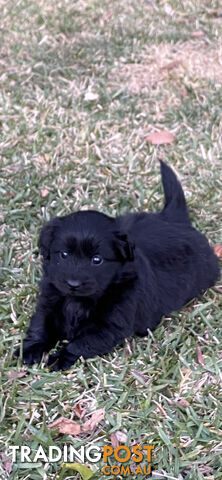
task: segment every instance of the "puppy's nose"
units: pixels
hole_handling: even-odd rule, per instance
[[[71,280],[67,280],[68,285],[73,288],[77,288],[81,286],[81,282],[80,281],[76,279],[77,280],[73,280],[69,279]]]

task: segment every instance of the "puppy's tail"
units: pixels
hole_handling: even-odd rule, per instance
[[[172,169],[168,166],[160,159],[162,181],[164,190],[165,198],[165,204],[164,208],[161,213],[161,214],[167,221],[174,222],[186,223],[190,224],[190,220],[189,217],[185,198],[183,190],[181,185]]]

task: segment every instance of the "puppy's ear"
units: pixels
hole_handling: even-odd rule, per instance
[[[135,246],[132,242],[128,240],[127,236],[125,233],[117,232],[115,234],[114,247],[117,253],[123,261],[133,261],[134,259],[134,250]]]
[[[59,223],[59,220],[60,219],[56,218],[51,220],[41,229],[38,245],[40,250],[41,255],[42,255],[44,260],[49,260],[50,256],[50,246],[53,239],[54,234],[55,230]]]

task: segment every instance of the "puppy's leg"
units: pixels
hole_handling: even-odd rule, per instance
[[[57,370],[61,369],[65,370],[75,363],[76,360],[81,356],[86,359],[107,353],[119,344],[123,343],[125,338],[131,336],[134,332],[133,325],[135,310],[130,311],[130,316],[126,318],[127,313],[124,316],[124,308],[117,308],[111,314],[103,318],[101,326],[93,325],[89,326],[87,331],[83,332],[72,341],[67,344],[61,351],[53,355],[50,355],[48,362],[49,366],[51,365],[53,370]],[[129,309],[126,308],[125,312],[129,312]]]
[[[37,311],[31,319],[31,323],[26,336],[23,342],[22,358],[24,363],[31,364],[35,363],[35,362],[39,363],[41,359],[43,352],[46,351],[47,338],[45,332],[45,315]],[[20,349],[18,348],[15,353],[15,356],[19,356]]]
[[[49,351],[56,343],[58,339],[56,330],[53,326],[53,313],[54,305],[50,305],[50,308],[45,308],[45,298],[41,295],[40,295],[35,313],[32,317],[30,323],[26,336],[23,342],[23,347],[22,356],[23,362],[28,364],[39,363],[42,357],[43,353]],[[15,351],[14,355],[18,357],[20,353],[20,347]],[[50,322],[50,314],[52,321]],[[50,327],[50,323],[52,323],[51,328]]]
[[[144,311],[146,311],[145,307],[144,310],[143,308],[141,314],[137,320],[137,321],[135,325],[135,334],[142,337],[147,336],[148,332],[148,330],[154,330],[158,325],[161,321],[163,315],[161,311],[149,312],[149,315],[147,315],[147,322],[145,322],[144,317]]]

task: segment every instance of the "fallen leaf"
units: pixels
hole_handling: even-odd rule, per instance
[[[83,432],[86,433],[93,431],[100,421],[104,419],[105,415],[105,411],[104,409],[100,409],[94,412],[93,412],[91,416],[82,426],[76,422],[70,419],[63,417],[58,418],[58,419],[47,426],[51,429],[57,429],[61,433],[73,435],[78,435]]]
[[[119,445],[119,441],[115,432],[111,434],[111,444],[114,449],[118,447]]]
[[[146,141],[155,145],[157,145],[173,143],[175,139],[174,135],[170,132],[166,130],[164,130],[157,132],[153,132],[147,136]]]
[[[218,245],[220,244],[216,245],[213,247],[215,255],[219,258],[222,259],[222,245]]]
[[[40,192],[41,197],[44,198],[49,194],[49,191],[46,189],[41,189]]]
[[[72,409],[72,411],[74,411],[76,415],[79,419],[83,418],[87,412],[86,408],[80,403],[82,402],[78,402],[77,405],[76,403]]]
[[[23,370],[22,370],[19,372],[15,371],[17,370],[12,370],[11,372],[10,370],[9,377],[9,382],[12,383],[13,383],[13,381],[17,378],[21,378],[27,375],[27,371]]]
[[[198,345],[197,350],[197,354],[198,362],[201,366],[205,366],[204,363],[201,349]]]
[[[77,471],[81,476],[83,480],[89,480],[94,474],[94,472],[90,469],[92,468],[86,467],[86,466],[79,463],[63,463],[62,466],[62,472],[63,472],[67,469]]]
[[[5,472],[9,474],[12,472],[12,463],[11,459],[8,459],[6,454],[3,451],[0,455],[0,459],[2,464],[2,466]]]
[[[100,409],[96,411],[95,411],[87,421],[83,424],[81,429],[83,433],[84,432],[89,432],[93,430],[97,426],[100,421],[104,419],[105,415],[105,411],[104,409]]]
[[[179,66],[182,62],[179,60],[176,60],[172,61],[168,63],[162,67],[161,66],[161,70],[170,70],[174,69],[174,68]]]
[[[117,431],[115,433],[117,438],[119,442],[120,443],[125,444],[127,440],[127,434],[125,432]]]
[[[180,405],[185,407],[189,407],[190,405],[190,404],[186,399],[182,397],[183,398],[181,398],[176,402],[174,402]]]
[[[78,435],[81,431],[81,427],[79,424],[72,420],[64,417],[60,417],[55,421],[48,425],[49,429],[58,429],[60,433],[68,434],[73,435]]]
[[[192,37],[195,38],[199,38],[205,35],[205,33],[201,30],[196,30],[198,31],[193,31],[191,34]]]

